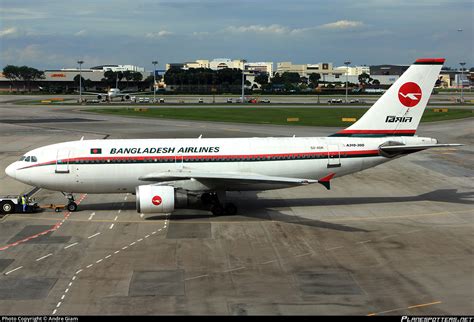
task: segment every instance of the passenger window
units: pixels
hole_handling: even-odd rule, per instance
[[[27,158],[23,161],[27,162],[30,162],[30,156],[26,157]]]

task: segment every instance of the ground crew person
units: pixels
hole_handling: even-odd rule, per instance
[[[22,195],[21,199],[22,209],[23,207],[23,212],[26,213],[27,204],[27,200],[25,195]]]

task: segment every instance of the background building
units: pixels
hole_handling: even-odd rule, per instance
[[[371,76],[376,75],[395,75],[400,76],[407,70],[409,66],[407,65],[374,65],[370,66],[370,74]]]

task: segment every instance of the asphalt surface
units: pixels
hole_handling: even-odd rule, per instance
[[[474,313],[473,207],[474,201],[473,120],[421,124],[419,136],[433,136],[446,143],[464,143],[463,147],[420,152],[353,175],[335,179],[329,192],[319,185],[256,193],[234,193],[229,196],[239,207],[239,215],[214,217],[208,212],[189,209],[143,219],[135,212],[134,195],[77,195],[80,211],[55,213],[51,208],[36,214],[13,214],[0,219],[0,312],[5,315],[32,314],[84,315],[89,314],[263,314],[434,315]],[[15,98],[1,96],[0,101],[0,195],[25,193],[30,188],[7,177],[3,169],[30,149],[53,143],[84,138],[141,138],[261,136],[323,136],[333,133],[339,129],[296,126],[276,126],[128,118],[78,112],[72,107],[30,106],[12,105],[4,102]],[[35,196],[39,204],[64,203],[66,199],[58,192],[42,191]]]

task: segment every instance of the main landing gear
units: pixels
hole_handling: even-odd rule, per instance
[[[76,203],[73,195],[71,194],[67,194],[67,195],[63,193],[63,195],[65,195],[68,200],[68,204],[66,206],[67,210],[71,212],[73,212],[77,211],[78,207],[77,203]]]
[[[222,203],[221,200],[225,201],[225,192],[223,193],[203,193],[201,196],[201,201],[204,206],[209,208],[213,215],[216,216],[228,215],[231,216],[237,214],[237,207],[232,203]]]

